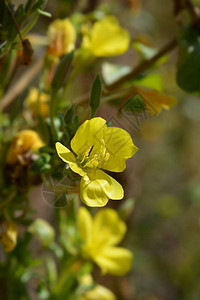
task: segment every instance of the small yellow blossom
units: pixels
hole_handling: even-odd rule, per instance
[[[119,24],[117,19],[113,16],[107,16],[99,21],[95,22],[91,29],[84,35],[82,44],[82,48],[88,49],[94,56],[98,57],[109,56],[113,56],[120,55],[126,52],[128,49],[130,41],[130,36],[127,30],[123,29]]]
[[[90,274],[85,274],[80,278],[79,282],[80,280],[81,285],[88,289],[89,288],[92,286],[93,286],[90,290],[88,290],[80,296],[75,299],[77,300],[116,300],[116,298],[115,296],[110,290],[103,286],[98,284],[94,286],[94,284],[92,277]]]
[[[49,95],[45,93],[39,93],[39,91],[37,88],[33,88],[31,89],[30,89],[29,93],[26,99],[26,104],[32,111],[34,115],[37,115],[37,111],[43,117],[47,117],[49,113]],[[39,96],[39,100],[38,98]]]
[[[1,243],[4,247],[5,252],[9,252],[13,250],[15,247],[17,243],[17,227],[15,223],[11,221],[5,221],[1,223],[0,224],[0,241]]]
[[[10,164],[15,164],[21,157],[27,153],[31,152],[32,150],[36,150],[40,148],[44,145],[38,134],[35,131],[31,130],[22,130],[15,136],[8,151],[7,159],[7,163]]]
[[[68,18],[64,19],[57,19],[52,22],[49,27],[48,30],[47,34],[48,38],[48,46],[47,53],[51,55],[56,57],[60,57],[65,54],[71,52],[75,47],[76,35],[76,31],[73,25]]]
[[[80,189],[80,197],[83,202],[89,206],[94,207],[100,207],[105,206],[109,199],[118,200],[123,198],[124,194],[122,186],[114,179],[101,170],[102,169],[115,172],[122,172],[126,167],[126,160],[134,155],[138,149],[133,143],[130,134],[121,128],[113,127],[107,127],[106,122],[103,118],[97,117],[86,121],[80,126],[71,142],[71,147],[74,153],[74,154],[67,148],[57,141],[56,145],[56,149],[59,156],[73,171],[81,176]]]
[[[93,218],[85,207],[80,207],[78,215],[78,226],[83,243],[82,246],[82,253],[85,258],[93,260],[100,268],[103,274],[109,273],[109,274],[122,276],[128,272],[131,268],[132,260],[133,256],[130,251],[121,247],[115,247],[120,243],[124,236],[126,232],[126,225],[119,217],[116,211],[112,209],[108,208],[103,209],[98,211]]]
[[[105,287],[101,285],[96,285],[94,288],[88,291],[82,296],[79,297],[75,300],[116,300],[116,298],[114,294],[108,289]]]

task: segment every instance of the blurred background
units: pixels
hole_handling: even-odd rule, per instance
[[[102,277],[99,271],[95,270],[95,278],[114,292],[119,300],[200,300],[200,135],[200,100],[198,95],[191,95],[182,91],[176,84],[176,67],[178,53],[176,49],[168,54],[166,61],[149,72],[160,76],[162,80],[162,88],[164,92],[174,96],[178,99],[177,106],[167,111],[163,111],[157,116],[146,115],[139,118],[135,116],[131,121],[125,115],[122,119],[117,112],[117,108],[113,105],[103,104],[97,114],[107,119],[114,119],[117,125],[129,131],[133,138],[134,143],[139,149],[136,155],[128,161],[126,171],[114,177],[124,185],[126,198],[134,198],[134,210],[127,216],[128,230],[124,244],[133,251],[134,255],[132,270],[128,275],[122,278],[107,276]],[[155,49],[159,49],[171,39],[179,36],[179,23],[174,13],[174,1],[170,0],[100,0],[86,1],[54,0],[47,3],[45,10],[52,14],[52,19],[41,16],[31,33],[45,35],[49,23],[55,18],[63,18],[69,16],[75,11],[82,11],[89,12],[95,9],[114,15],[119,19],[121,25],[131,32],[132,42],[143,40],[149,46]],[[101,60],[93,67],[76,77],[69,94],[73,102],[83,93],[89,90],[95,74],[102,71],[102,61]],[[51,221],[52,208],[45,203],[41,196],[41,186],[31,191],[32,205],[38,209],[38,216],[43,217]],[[134,67],[141,61],[140,53],[133,48],[121,57],[103,59],[108,63],[122,64],[128,67]],[[108,206],[117,209],[120,203],[110,200]],[[183,14],[182,19],[187,24],[188,16]],[[40,57],[40,50],[36,50],[36,57]],[[24,1],[16,1],[17,4]],[[193,1],[198,5],[198,1]]]

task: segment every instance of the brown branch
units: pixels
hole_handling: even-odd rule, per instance
[[[118,80],[111,84],[106,86],[106,89],[109,91],[113,90],[117,88],[127,81],[133,79],[139,75],[154,64],[157,60],[175,48],[177,45],[178,44],[176,39],[174,38],[162,48],[161,48],[159,52],[150,59],[144,61],[134,68],[131,72],[126,75],[122,77]]]
[[[33,65],[29,70],[25,72],[23,76],[16,82],[14,86],[11,87],[7,93],[2,99],[0,105],[0,110],[3,111],[9,106],[22,91],[26,88],[28,84],[38,73],[42,67],[43,63],[43,57],[33,64]]]
[[[88,1],[87,6],[84,11],[84,14],[87,14],[95,10],[95,9],[98,4],[99,0],[91,0],[93,1],[89,0]]]
[[[199,20],[199,14],[195,7],[191,2],[190,0],[173,0],[174,4],[174,13],[176,17],[177,17],[179,13],[183,10],[187,10],[191,18],[193,24],[197,23]]]
[[[188,11],[191,17],[193,23],[197,23],[199,20],[199,16],[195,8],[191,2],[190,0],[185,0],[185,7]]]
[[[157,60],[175,48],[177,45],[178,44],[176,39],[174,38],[167,44],[162,48],[161,48],[159,52],[150,59],[142,62],[131,71],[131,72],[124,76],[119,79],[113,83],[105,86],[105,91],[103,92],[103,96],[104,96],[109,93],[109,92],[114,90],[121,86],[122,84],[129,80],[133,79],[139,75],[154,64]],[[88,94],[90,93],[87,93],[83,95],[75,101],[78,105],[83,105],[87,103],[90,95]]]

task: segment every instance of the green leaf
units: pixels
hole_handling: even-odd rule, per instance
[[[38,9],[37,10],[40,14],[45,16],[48,17],[52,17],[51,13]]]
[[[128,219],[128,218],[132,212],[134,208],[135,204],[135,199],[133,198],[128,198],[125,202],[120,205],[118,213],[119,213],[120,218],[124,220]]]
[[[179,87],[188,92],[196,92],[200,91],[200,35],[194,29],[190,28],[186,28],[183,32],[180,41],[180,47],[179,56],[178,69],[176,79],[179,86]]]
[[[49,164],[51,157],[49,154],[45,153],[44,153],[40,155],[34,162],[32,166],[32,169],[33,171],[42,173],[50,170],[51,169],[51,165]]]
[[[149,59],[151,58],[156,54],[157,50],[151,47],[144,45],[144,44],[137,41],[136,41],[134,42],[133,43],[133,48],[141,55],[143,59]]]
[[[101,88],[102,88],[100,76],[98,73],[93,83],[91,91],[90,100],[91,114],[91,118],[95,116],[97,110],[100,104],[101,94]]]
[[[55,233],[54,229],[48,222],[43,219],[37,218],[39,219],[34,220],[34,222],[28,227],[28,231],[37,237],[43,246],[47,246],[47,247],[53,242],[55,237]]]
[[[46,0],[38,0],[33,6],[31,10],[33,12],[37,10],[38,9],[42,9],[43,5],[45,5]]]
[[[68,72],[70,67],[73,60],[73,51],[67,54],[62,57],[56,71],[52,81],[52,91],[56,93],[64,84],[66,76]]]
[[[102,71],[103,79],[107,85],[111,84],[125,75],[131,72],[131,67],[126,65],[113,64],[111,63],[106,62],[102,64]]]
[[[153,89],[160,92],[163,91],[163,83],[161,75],[157,73],[149,73],[151,74],[146,74],[143,76],[133,81],[134,84],[140,86],[146,87],[152,89]]]
[[[46,256],[45,259],[45,263],[47,271],[49,284],[52,286],[56,283],[57,279],[57,271],[56,264],[53,258],[49,256]]]

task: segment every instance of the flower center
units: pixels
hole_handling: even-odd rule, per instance
[[[108,159],[109,159],[110,155],[107,151],[104,140],[102,138],[101,143],[101,145],[99,153],[93,153],[93,151],[94,145],[89,147],[85,152],[83,156],[81,157],[78,156],[77,158],[79,166],[83,168],[94,168],[96,169],[101,163],[101,165],[107,163]]]

